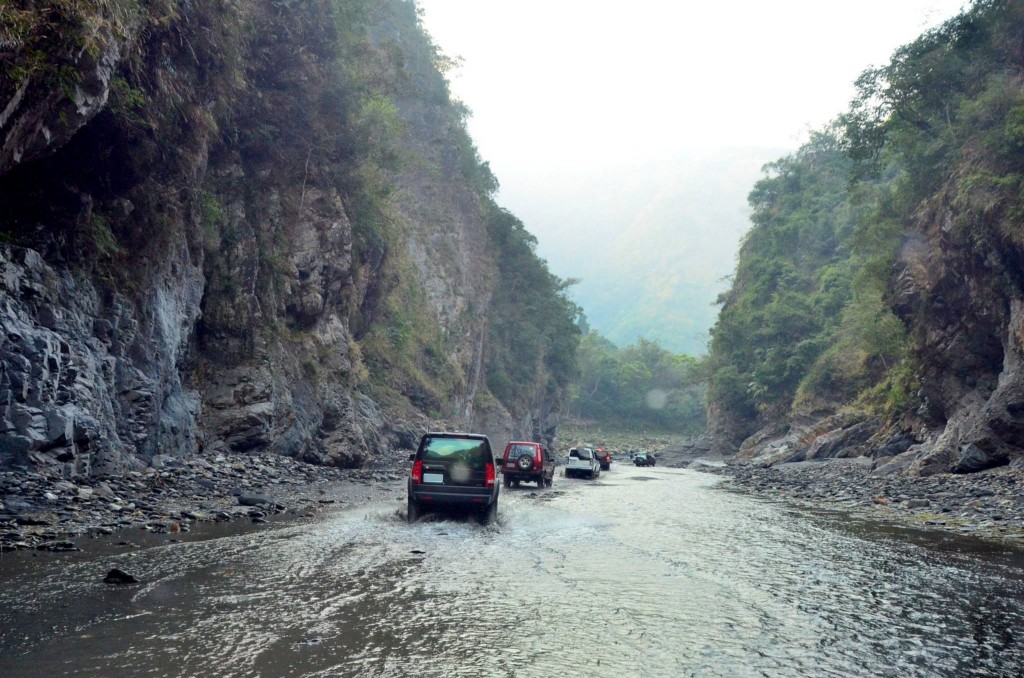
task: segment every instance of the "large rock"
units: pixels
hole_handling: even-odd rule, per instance
[[[864,456],[866,450],[864,446],[878,431],[881,424],[880,420],[872,418],[852,424],[843,428],[838,428],[817,437],[808,447],[804,455],[804,459],[810,461],[846,457],[855,457]]]
[[[150,457],[166,446],[181,454],[195,449],[195,412],[198,398],[184,387],[180,377],[185,346],[198,311],[203,285],[197,269],[185,261],[169,262],[163,270],[154,271],[150,290],[134,303],[118,295],[108,296],[78,277],[47,265],[34,250],[0,245],[0,328],[0,425],[5,431],[0,448],[0,461],[25,464],[34,453],[46,453],[78,473],[125,469],[129,456]],[[170,273],[174,263],[178,274]]]

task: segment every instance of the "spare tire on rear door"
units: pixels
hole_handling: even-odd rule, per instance
[[[518,468],[522,471],[530,470],[533,464],[533,456],[524,454],[518,458],[517,463]]]

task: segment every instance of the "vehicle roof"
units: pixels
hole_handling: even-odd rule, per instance
[[[459,432],[429,432],[424,434],[425,437],[440,437],[463,438],[473,439],[488,440],[486,435],[482,434]]]
[[[542,443],[531,441],[510,441],[506,444],[511,445],[542,445]]]

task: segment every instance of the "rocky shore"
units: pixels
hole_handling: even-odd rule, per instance
[[[943,474],[921,477],[873,474],[871,458],[852,458],[781,464],[770,467],[761,467],[748,463],[706,464],[698,460],[688,463],[688,467],[725,476],[729,487],[745,492],[773,498],[785,498],[848,511],[882,521],[944,530],[986,538],[993,538],[1024,547],[1024,469],[1003,467],[971,474]]]
[[[85,549],[90,538],[135,529],[171,534],[186,532],[196,523],[237,520],[264,522],[277,513],[311,518],[327,507],[342,507],[389,496],[400,483],[407,452],[397,452],[375,460],[370,468],[351,470],[311,465],[278,455],[218,455],[209,459],[156,459],[156,466],[115,476],[66,479],[54,468],[43,466],[0,471],[0,552],[30,549],[58,552]]]

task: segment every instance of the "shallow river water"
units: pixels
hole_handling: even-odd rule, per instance
[[[342,511],[318,522],[124,552],[88,553],[72,558],[5,556],[0,561],[0,676],[94,675],[99,676],[626,676],[1024,676],[1024,554],[957,539],[895,531],[828,513],[813,512],[721,490],[715,477],[687,471],[616,466],[597,481],[556,479],[553,489],[502,490],[499,522],[486,528],[467,520],[432,520],[406,525],[395,501]],[[107,569],[116,565],[145,579],[139,586],[113,587],[99,583]]]

